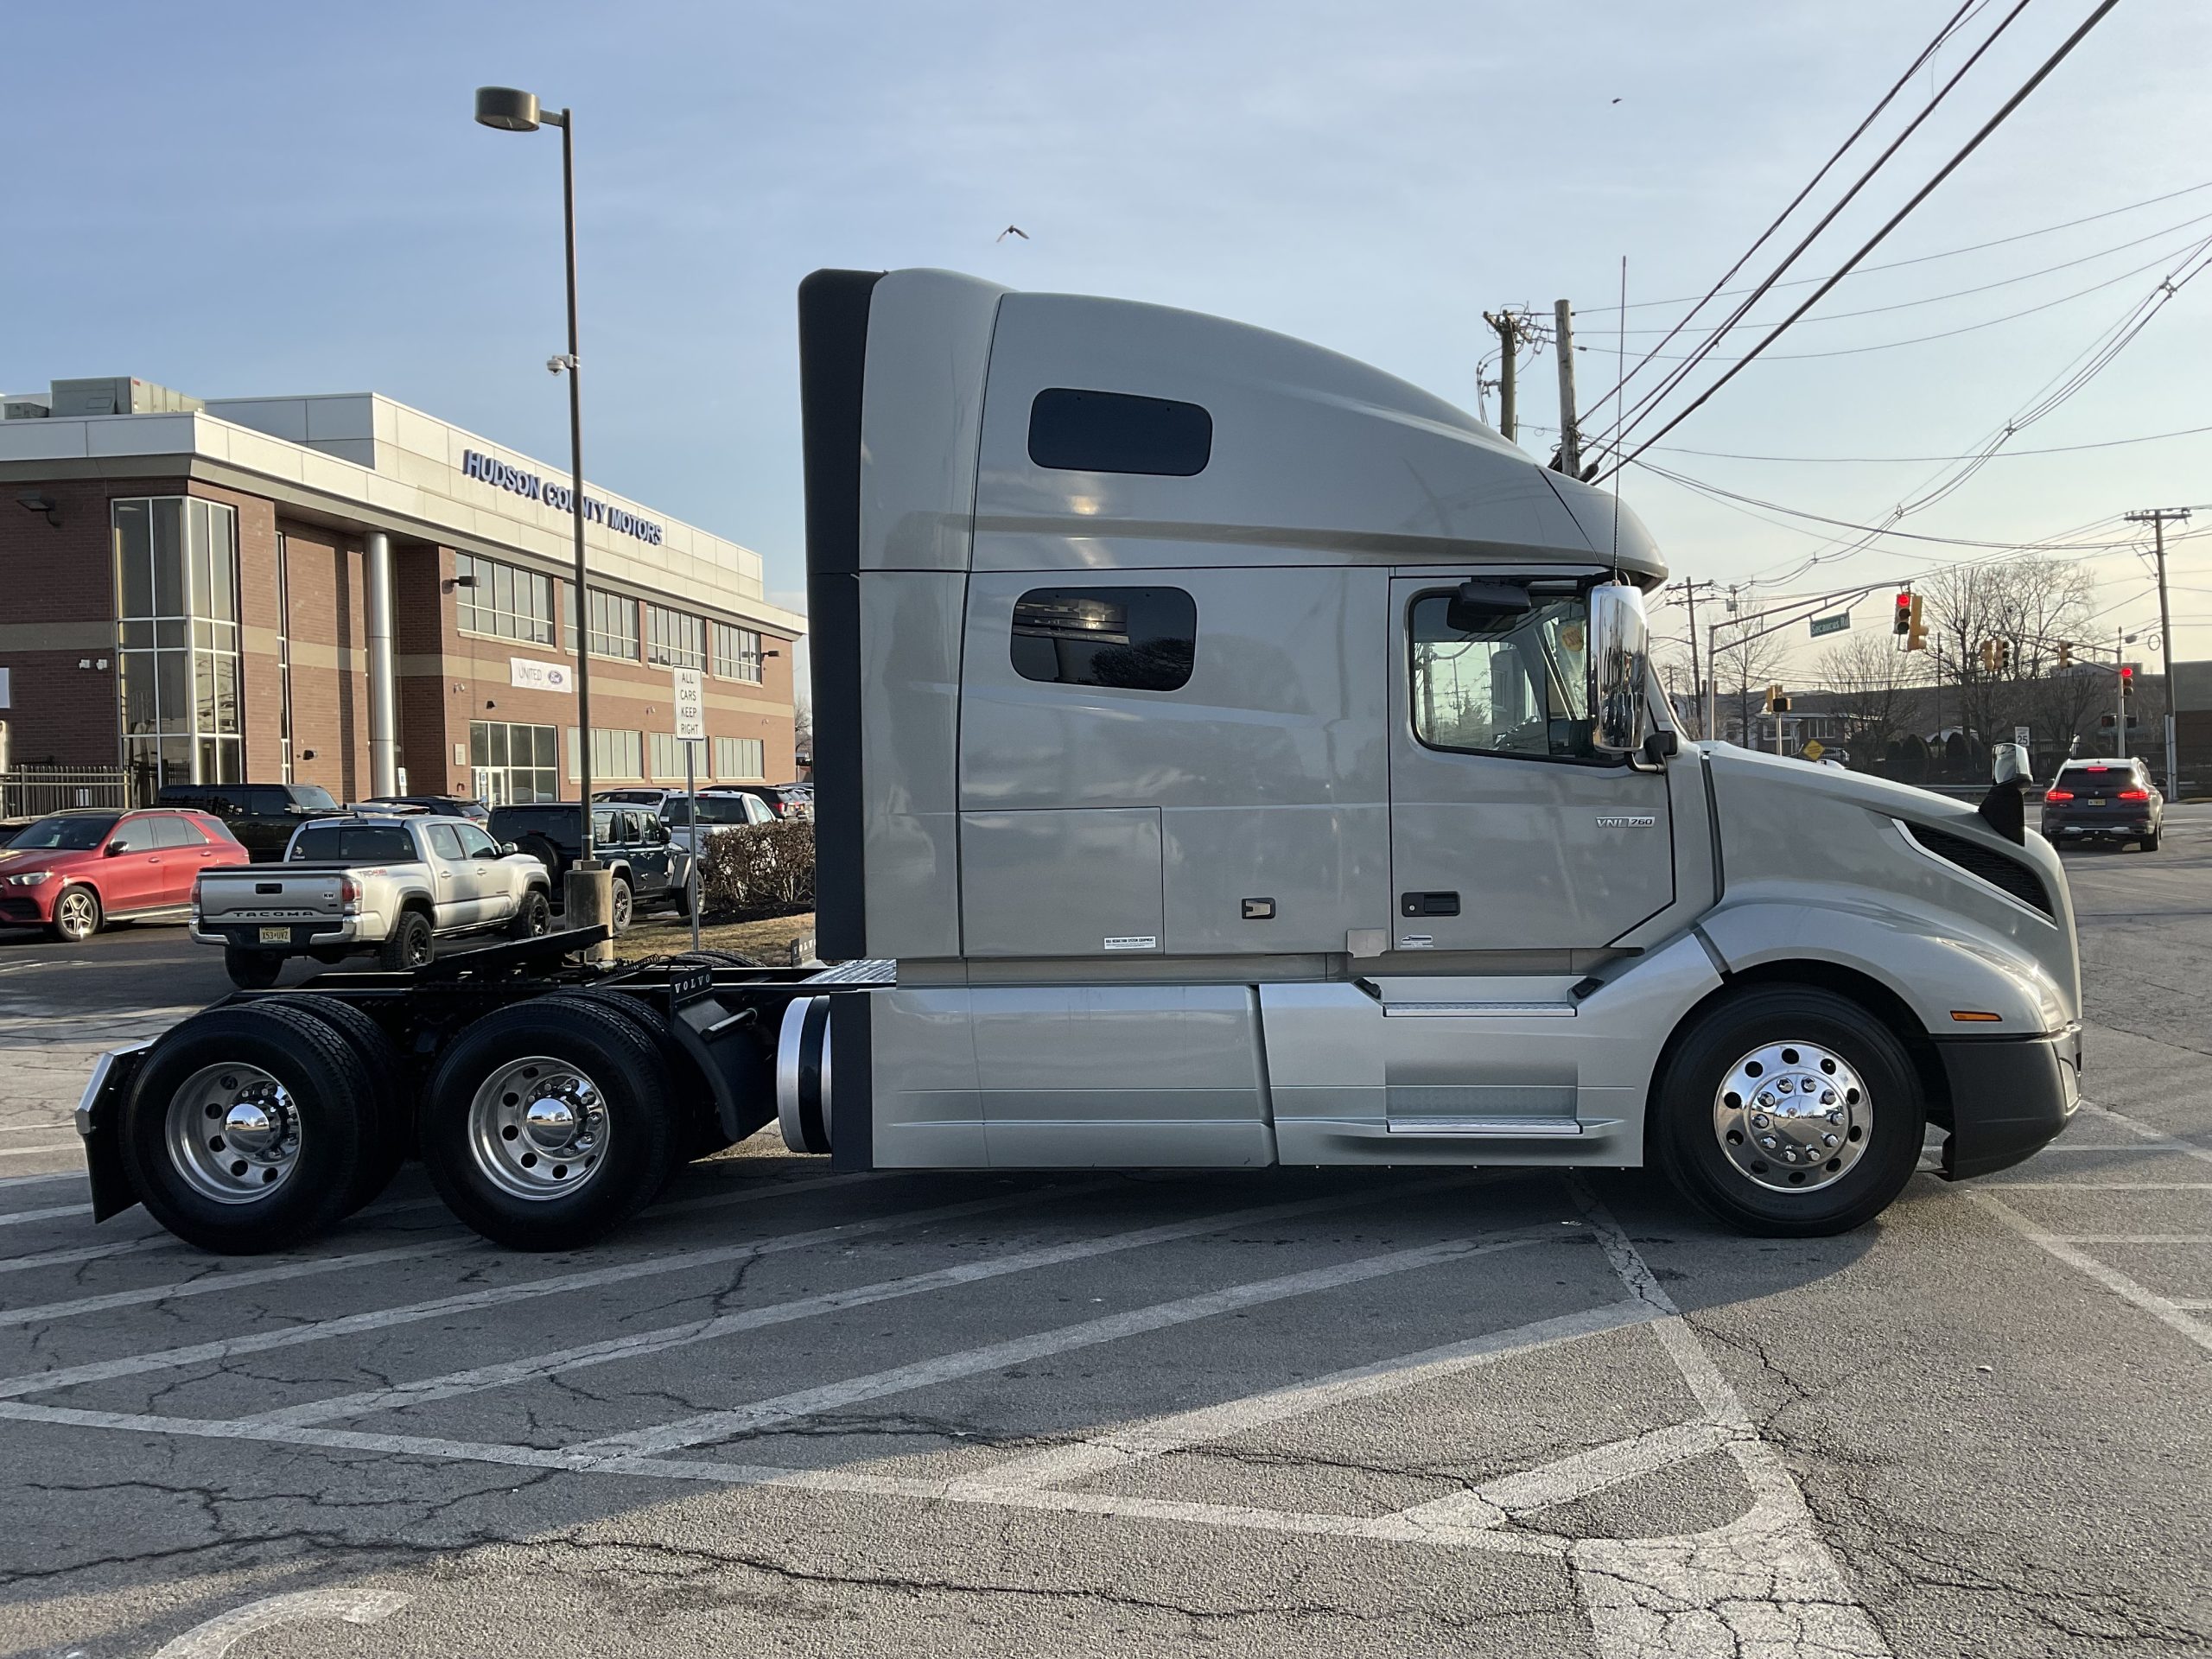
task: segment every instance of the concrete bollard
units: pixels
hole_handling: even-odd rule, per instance
[[[564,883],[565,926],[571,929],[610,924],[613,893],[612,872],[595,860],[575,863],[567,873]],[[594,945],[587,953],[588,960],[599,964],[611,964],[614,958],[611,938]]]

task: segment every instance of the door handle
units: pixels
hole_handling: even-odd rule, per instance
[[[1460,912],[1459,894],[1455,891],[1444,892],[1408,892],[1401,895],[1401,914],[1404,917],[1457,917]]]

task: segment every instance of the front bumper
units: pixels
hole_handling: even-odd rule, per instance
[[[1986,1174],[2022,1162],[2052,1141],[2066,1126],[2081,1103],[2082,1033],[2077,1024],[2061,1033],[2034,1038],[1938,1039],[1935,1043],[1945,1070],[1950,1101],[1950,1133],[1943,1146],[1942,1173],[1948,1180]]]

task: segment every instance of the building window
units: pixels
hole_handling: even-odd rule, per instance
[[[681,779],[684,775],[684,751],[687,742],[672,734],[657,732],[651,734],[651,777],[658,779]],[[707,745],[703,741],[691,740],[689,745],[696,750],[694,762],[698,778],[712,778],[715,774],[708,769]]]
[[[490,805],[559,800],[556,753],[556,730],[555,727],[471,721],[468,729],[474,794]]]
[[[119,706],[124,761],[136,799],[149,799],[164,784],[238,782],[244,779],[236,513],[227,505],[183,497],[120,499],[111,504],[118,613]]]
[[[457,626],[463,632],[548,645],[553,640],[551,578],[496,561],[463,553],[455,555]]]
[[[655,665],[697,669],[706,667],[705,626],[702,618],[649,603],[645,606],[646,629],[646,662]]]
[[[632,661],[639,658],[638,601],[599,588],[589,589],[590,650],[593,654]],[[563,613],[568,650],[574,651],[576,632],[573,584],[563,584]]]
[[[716,622],[711,625],[713,658],[712,672],[718,677],[755,683],[762,681],[762,639],[759,632]]]
[[[594,787],[614,780],[638,779],[643,778],[641,734],[637,731],[594,728],[592,733],[592,766]],[[568,728],[569,776],[581,778],[577,728]]]
[[[1014,607],[1011,647],[1012,664],[1023,677],[1034,681],[1160,692],[1179,690],[1189,681],[1192,669],[1197,616],[1195,602],[1188,592],[1169,588],[1099,587],[1037,589],[1023,594]]]
[[[724,780],[764,781],[764,740],[731,737],[718,737],[713,740],[714,765],[713,776]]]

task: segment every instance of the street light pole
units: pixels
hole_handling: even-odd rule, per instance
[[[548,365],[569,376],[571,453],[571,499],[576,669],[580,855],[564,885],[569,927],[612,922],[612,880],[595,856],[593,817],[588,593],[585,532],[587,516],[582,457],[572,110],[545,111],[535,94],[511,88],[481,87],[476,92],[475,120],[500,130],[531,131],[546,124],[561,129],[568,351]],[[601,944],[593,954],[602,960],[612,960],[611,944]]]

